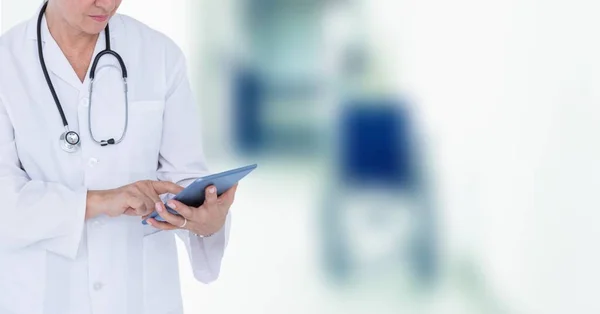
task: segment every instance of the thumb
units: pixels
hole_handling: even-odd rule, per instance
[[[155,191],[158,195],[167,194],[167,193],[176,194],[180,193],[183,189],[184,188],[172,182],[168,181],[152,181],[152,185]]]
[[[129,216],[137,216],[136,211],[134,209],[130,208],[129,208],[122,214]]]

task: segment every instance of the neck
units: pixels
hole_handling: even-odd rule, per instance
[[[85,51],[91,47],[94,47],[98,37],[98,34],[88,34],[71,26],[68,22],[57,13],[58,12],[51,1],[48,5],[47,9],[45,13],[47,23],[50,33],[59,46],[64,51]]]

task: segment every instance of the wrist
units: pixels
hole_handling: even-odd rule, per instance
[[[102,214],[104,214],[104,210],[102,205],[103,203],[105,193],[102,191],[88,191],[87,195],[86,210],[86,220],[94,218]]]
[[[216,234],[217,233],[211,233],[204,235],[200,233],[196,233],[192,231],[192,234],[197,237],[200,238],[209,238]]]
[[[223,227],[222,227],[217,230],[212,229],[214,230],[212,232],[209,230],[192,230],[190,229],[191,234],[199,238],[209,238],[213,236],[219,232]]]

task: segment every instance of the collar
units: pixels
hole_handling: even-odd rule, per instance
[[[56,76],[66,82],[74,88],[82,90],[87,86],[88,78],[89,74],[86,74],[86,78],[83,84],[76,75],[68,61],[56,43],[51,36],[46,21],[45,16],[42,20],[41,31],[41,39],[43,42],[43,46],[46,64],[49,71],[53,72]],[[115,39],[123,29],[123,18],[119,15],[115,15],[109,20],[112,45],[111,49],[119,49]],[[40,6],[36,13],[27,24],[27,30],[28,38],[37,42],[37,22],[42,6]],[[93,56],[95,57],[99,52],[105,48],[104,33],[103,31],[98,38]]]

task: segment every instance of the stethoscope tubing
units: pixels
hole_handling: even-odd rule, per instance
[[[110,34],[110,29],[108,23],[105,29],[105,39],[106,45],[105,49],[96,55],[93,61],[89,76],[90,82],[88,105],[88,127],[92,140],[102,146],[114,145],[123,141],[127,132],[128,124],[129,107],[128,98],[128,87],[127,80],[128,74],[126,66],[121,56],[116,52],[111,49]],[[93,87],[95,79],[96,71],[98,65],[101,58],[107,55],[111,55],[118,61],[122,76],[124,89],[125,103],[125,119],[124,128],[121,137],[116,140],[113,138],[106,140],[98,140],[94,137],[92,129],[91,116]],[[70,130],[68,122],[57,94],[49,75],[43,54],[41,30],[41,26],[44,14],[47,8],[48,2],[45,2],[41,9],[37,23],[37,36],[38,52],[41,68],[48,86],[60,115],[65,131],[61,136],[60,140],[64,142],[61,145],[65,151],[74,152],[80,143],[80,138],[77,132]],[[69,142],[69,138],[76,138],[76,141]]]

